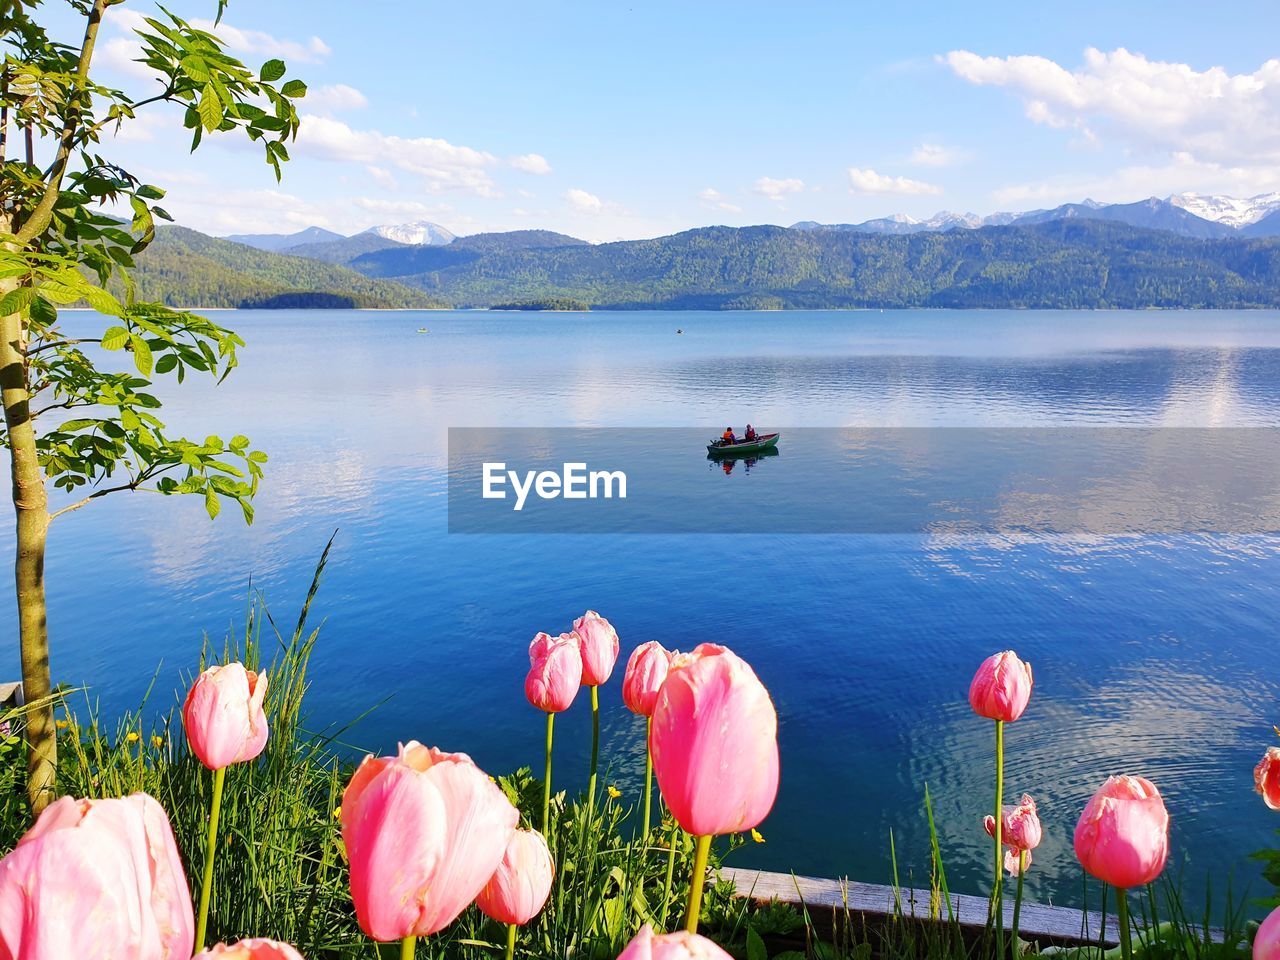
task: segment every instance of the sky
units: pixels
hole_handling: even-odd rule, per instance
[[[1118,203],[1188,191],[1246,196],[1280,189],[1280,3],[1174,2],[824,2],[560,0],[509,2],[231,0],[220,31],[231,52],[253,66],[279,55],[309,87],[302,127],[281,185],[244,138],[213,137],[192,156],[179,111],[152,107],[107,145],[107,155],[170,193],[163,205],[183,224],[210,233],[289,232],[316,224],[349,235],[374,225],[427,219],[460,234],[539,227],[598,241],[658,236],[709,224],[856,222],[879,216],[1036,209],[1087,198]],[[100,80],[146,95],[156,84],[137,63],[132,29],[153,5],[133,0],[109,9],[96,62]],[[216,3],[179,1],[168,7],[193,21],[210,17]],[[74,22],[59,15],[56,31],[73,40]]]

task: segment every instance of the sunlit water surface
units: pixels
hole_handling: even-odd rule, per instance
[[[55,523],[48,566],[55,676],[88,684],[107,712],[136,705],[161,663],[154,705],[167,707],[205,632],[218,638],[242,618],[249,577],[290,624],[322,545],[337,527],[336,549],[315,611],[325,619],[312,670],[312,727],[342,723],[379,704],[345,739],[379,751],[411,738],[469,753],[492,772],[540,762],[544,723],[522,696],[527,641],[537,629],[557,632],[589,606],[616,624],[626,650],[649,638],[683,650],[707,640],[727,643],[749,660],[774,694],[781,719],[782,790],[759,843],[734,854],[739,864],[887,882],[892,827],[903,874],[927,880],[929,843],[921,806],[926,782],[932,794],[952,889],[980,891],[989,861],[980,819],[988,806],[992,728],[967,709],[967,682],[982,656],[1010,646],[1035,664],[1037,687],[1031,710],[1008,731],[1009,797],[1026,790],[1038,797],[1047,830],[1028,883],[1031,896],[1063,902],[1081,898],[1069,835],[1088,793],[1110,772],[1139,772],[1158,782],[1172,810],[1176,862],[1192,892],[1203,894],[1206,872],[1259,884],[1244,855],[1268,842],[1277,823],[1251,791],[1251,771],[1280,719],[1280,542],[1273,538],[1188,537],[949,542],[926,536],[467,536],[446,534],[445,435],[448,426],[698,426],[717,433],[726,423],[789,426],[1280,425],[1280,313],[920,312],[491,314],[286,312],[220,313],[248,342],[240,369],[220,388],[198,383],[167,391],[169,423],[192,434],[245,432],[272,457],[252,528],[230,510],[212,524],[195,500],[116,495]],[[636,799],[643,766],[643,723],[624,710],[616,681],[603,691],[605,756],[627,801]],[[561,784],[583,781],[590,724],[578,707],[557,727]],[[707,483],[768,483],[768,462],[751,472],[707,470]],[[4,673],[18,672],[11,643]],[[9,593],[0,614],[14,623]]]

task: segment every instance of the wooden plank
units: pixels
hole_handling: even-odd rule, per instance
[[[23,694],[21,682],[6,682],[0,684],[0,707],[7,708],[21,706],[23,703]]]
[[[894,913],[895,892],[893,887],[852,881],[810,877],[738,868],[720,868],[720,876],[735,883],[737,895],[761,901],[776,900],[808,907],[811,913],[816,909],[887,915]],[[1118,923],[1114,915],[1106,915],[1105,922],[1101,913],[1023,901],[1020,917],[1020,934],[1028,939],[1037,938],[1071,942],[1098,942],[1101,934],[1103,944],[1117,945]],[[951,894],[952,913],[964,927],[982,928],[987,921],[988,903],[987,898],[969,895]],[[899,892],[903,914],[922,919],[930,918],[931,891],[903,887]],[[1011,897],[1003,904],[1005,925],[1011,929],[1013,904]],[[940,901],[936,908],[944,918],[947,914],[945,903]]]

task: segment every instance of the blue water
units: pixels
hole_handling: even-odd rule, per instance
[[[169,424],[193,435],[246,433],[271,456],[254,526],[245,528],[232,508],[211,524],[197,500],[116,495],[55,522],[48,565],[53,668],[59,680],[87,684],[108,712],[137,704],[161,662],[156,703],[166,706],[206,632],[217,639],[242,617],[249,577],[289,624],[324,541],[338,528],[334,556],[315,610],[325,620],[312,671],[312,726],[343,722],[380,703],[345,739],[374,750],[411,738],[470,753],[492,772],[539,762],[543,720],[522,698],[527,642],[536,630],[560,631],[589,606],[611,618],[627,649],[651,637],[685,650],[706,639],[729,644],[753,664],[778,702],[783,772],[779,804],[737,863],[887,881],[892,827],[903,874],[927,879],[927,834],[920,804],[926,782],[933,796],[952,889],[980,891],[988,865],[980,818],[988,803],[992,729],[969,713],[965,693],[974,667],[988,653],[1011,646],[1036,666],[1033,706],[1008,732],[1010,799],[1025,789],[1038,797],[1047,830],[1028,883],[1032,896],[1070,903],[1081,895],[1069,834],[1089,793],[1108,773],[1139,772],[1158,782],[1172,810],[1176,862],[1192,891],[1204,891],[1206,872],[1244,882],[1257,876],[1244,855],[1270,841],[1278,821],[1252,792],[1251,770],[1280,721],[1280,540],[1259,535],[946,539],[923,534],[817,535],[472,536],[446,533],[446,429],[452,426],[698,427],[717,434],[726,423],[842,427],[1121,425],[1126,426],[1280,426],[1280,313],[958,312],[544,315],[284,312],[220,313],[248,341],[239,370],[220,388],[194,382],[165,392]],[[642,765],[642,724],[624,710],[617,682],[603,690],[605,755],[626,798],[635,799]],[[560,782],[584,778],[588,717],[577,707],[558,728]],[[709,468],[707,482],[768,484],[770,462],[726,476]],[[750,618],[724,616],[742,602],[754,606]],[[5,593],[0,614],[13,624],[12,599]],[[17,675],[12,649],[0,664]]]

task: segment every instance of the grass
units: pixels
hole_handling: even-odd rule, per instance
[[[360,933],[354,917],[336,811],[356,753],[341,741],[345,728],[318,734],[306,729],[304,708],[309,660],[320,635],[308,620],[330,550],[326,545],[294,627],[282,631],[259,594],[251,597],[240,634],[226,639],[217,659],[241,659],[252,669],[265,663],[271,679],[267,701],[272,733],[261,760],[228,768],[210,922],[210,942],[262,935],[294,943],[308,960],[398,958],[399,945],[375,945]],[[604,792],[593,802],[561,792],[552,798],[550,841],[557,865],[556,883],[544,913],[521,931],[516,953],[531,960],[612,960],[645,922],[663,931],[682,926],[694,843],[665,816],[645,835],[637,836],[635,812]],[[929,898],[924,917],[898,892],[888,916],[865,915],[847,905],[812,914],[807,904],[757,903],[736,896],[731,882],[711,882],[705,890],[701,930],[743,960],[974,960],[995,955],[990,932],[961,927],[954,915],[927,785],[924,807],[930,830]],[[200,882],[212,776],[187,750],[177,708],[160,715],[143,705],[107,728],[80,691],[61,692],[59,773],[62,790],[79,797],[111,797],[146,790],[168,809],[191,884]],[[1134,898],[1135,919],[1144,929],[1137,951],[1146,960],[1230,960],[1248,955],[1242,912],[1230,908],[1212,924],[1208,906],[1194,918],[1171,881]],[[486,960],[504,956],[506,929],[471,908],[445,932],[419,942],[417,956],[448,960]],[[24,792],[25,747],[14,733],[0,739],[0,850],[9,850],[29,825]],[[535,825],[541,816],[542,783],[525,768],[497,780],[521,813],[523,826]],[[1043,947],[1021,942],[1021,953],[1060,960],[1115,960],[1119,952],[1095,946]],[[714,869],[742,840],[724,837],[711,856]],[[1,717],[17,733],[23,716],[19,709]],[[207,641],[199,665],[214,658]],[[890,837],[897,888],[897,851]],[[1211,927],[1224,933],[1215,943]]]

